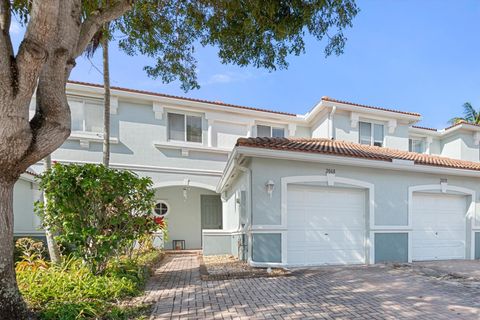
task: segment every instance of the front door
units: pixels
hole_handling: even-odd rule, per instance
[[[201,195],[201,217],[202,229],[222,229],[222,204],[221,199],[219,195]]]

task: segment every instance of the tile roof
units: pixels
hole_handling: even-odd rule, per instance
[[[358,107],[385,111],[392,112],[409,115],[416,116],[420,117],[421,115],[418,113],[402,111],[380,107],[366,105],[339,100],[331,98],[327,96],[323,96],[322,99],[324,101],[334,102],[344,104],[346,104]]]
[[[150,95],[160,97],[178,99],[188,101],[196,102],[205,103],[234,108],[249,110],[255,111],[264,112],[296,117],[296,114],[286,112],[276,111],[258,108],[252,107],[242,106],[220,102],[186,97],[164,94],[155,92],[140,90],[126,88],[114,86],[110,86],[112,90],[116,90],[128,92],[135,93]],[[68,80],[68,83],[89,86],[100,88],[103,88],[104,85],[85,82]]]
[[[473,123],[465,121],[466,120],[462,120],[444,129],[447,130],[454,127],[461,125],[469,125],[477,127],[480,127],[480,124]]]
[[[425,127],[421,126],[417,126],[413,125],[412,128],[421,129],[426,130],[433,131],[437,132],[438,130],[434,128]]]
[[[416,153],[380,147],[363,145],[356,143],[317,138],[316,139],[298,138],[241,138],[237,140],[236,146],[261,148],[275,150],[313,153],[358,158],[391,162],[395,159],[414,161],[415,164],[460,169],[475,170],[480,171],[480,163],[454,159],[439,156]]]

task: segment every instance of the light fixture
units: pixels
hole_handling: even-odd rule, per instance
[[[274,190],[274,185],[275,187],[274,181],[270,180],[268,180],[265,185],[266,191],[271,199],[272,197],[273,192]]]
[[[183,195],[184,201],[186,201],[188,197],[188,193],[190,180],[187,178],[185,179],[184,180]]]

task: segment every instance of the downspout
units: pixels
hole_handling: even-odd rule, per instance
[[[251,231],[251,227],[253,219],[253,212],[252,189],[252,172],[250,168],[243,166],[239,166],[239,170],[247,174],[247,182],[248,190],[247,195],[248,203],[247,205],[248,209],[247,220],[245,226],[243,226],[241,230],[244,234],[245,238],[249,235]],[[248,250],[250,246],[250,241],[247,241],[247,244],[245,244],[245,239],[243,239],[241,244],[240,244],[244,251],[242,252],[247,261],[250,261],[250,250]],[[247,249],[247,254],[245,257],[245,249]]]
[[[334,138],[334,128],[333,123],[334,119],[334,115],[336,111],[336,106],[333,106],[330,112],[328,117],[329,131],[329,139],[333,140]]]

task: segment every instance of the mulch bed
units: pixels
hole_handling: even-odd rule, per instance
[[[264,268],[252,267],[247,263],[236,258],[230,255],[206,256],[199,255],[198,257],[200,266],[200,278],[205,281],[220,280],[239,279],[265,277],[272,277],[287,276],[291,275],[291,272],[282,268],[271,268],[270,272],[268,272],[268,268]]]

